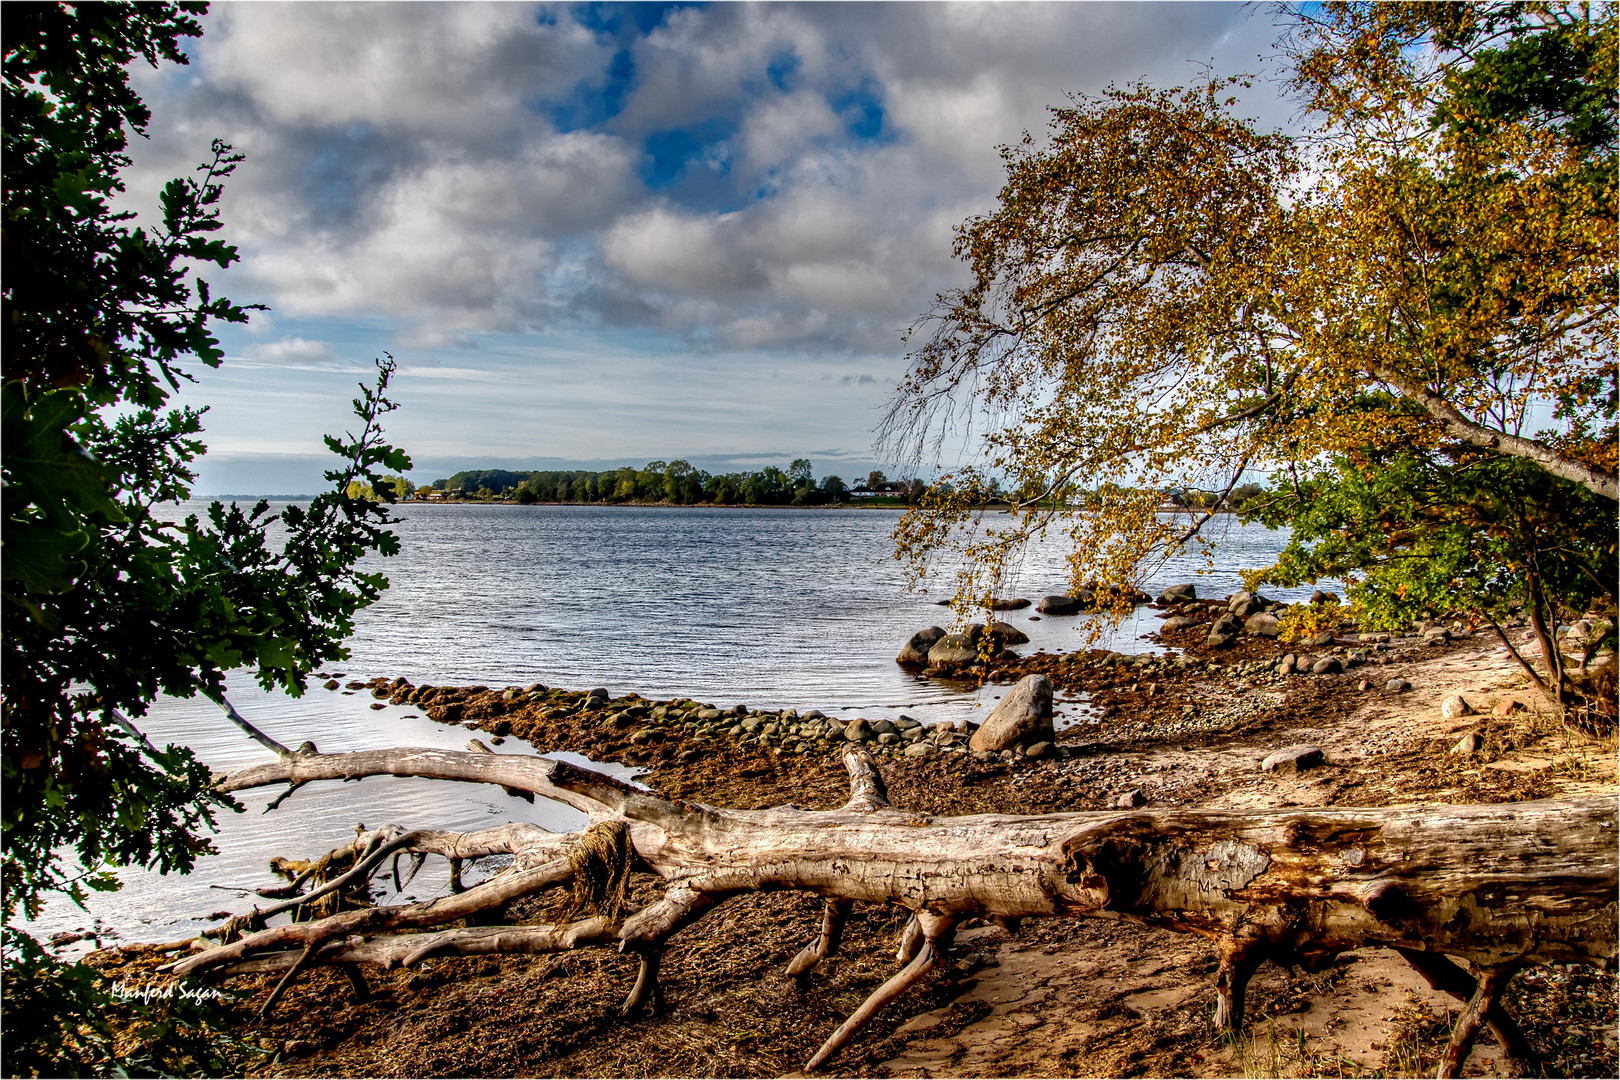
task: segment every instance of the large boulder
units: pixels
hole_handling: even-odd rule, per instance
[[[1230,614],[1224,614],[1215,620],[1211,628],[1211,634],[1234,635],[1243,630],[1244,624],[1240,619]]]
[[[1032,674],[1019,681],[1003,698],[970,740],[970,749],[975,752],[998,752],[1021,745],[1055,741],[1053,722],[1053,687],[1044,675]]]
[[[1184,615],[1175,615],[1163,621],[1160,627],[1160,633],[1181,630],[1203,625],[1208,625],[1195,618]]]
[[[1029,607],[1031,603],[1027,598],[991,598],[987,604],[988,609],[993,611],[1016,610]]]
[[[1244,632],[1253,635],[1274,638],[1278,637],[1280,631],[1279,620],[1274,614],[1262,612],[1250,616],[1244,623]]]
[[[931,626],[916,633],[905,643],[896,659],[900,665],[925,666],[929,661],[929,650],[941,639],[946,636],[946,632],[940,626]]]
[[[934,643],[928,652],[929,669],[950,670],[970,665],[979,661],[979,643],[985,631],[984,624],[973,623],[963,633],[947,634]]]
[[[1196,590],[1194,584],[1182,584],[1169,586],[1159,595],[1158,602],[1164,604],[1176,604],[1196,599]]]
[[[1050,595],[1042,598],[1036,605],[1036,610],[1042,614],[1059,616],[1079,614],[1084,606],[1080,600],[1066,595]]]
[[[1027,643],[1030,639],[1027,635],[1011,624],[998,620],[989,622],[986,631],[998,647],[1004,648],[1008,646]]]

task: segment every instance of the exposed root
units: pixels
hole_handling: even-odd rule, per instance
[[[825,901],[822,924],[818,936],[793,957],[786,969],[786,974],[794,978],[798,987],[802,990],[811,972],[830,955],[836,952],[841,942],[845,922],[853,907],[850,901],[835,899]]]
[[[582,834],[561,837],[520,823],[468,834],[380,830],[330,854],[325,866],[353,865],[312,892],[243,918],[241,936],[166,966],[180,976],[285,972],[267,1010],[307,966],[419,963],[430,956],[557,951],[612,942],[641,962],[623,1014],[659,1007],[659,968],[668,939],[734,894],[762,890],[800,890],[826,900],[821,931],[787,966],[798,981],[834,952],[854,902],[895,904],[914,912],[899,945],[900,969],[839,1026],[805,1067],[822,1067],[889,1003],[938,968],[962,918],[981,917],[1014,931],[1019,919],[1094,915],[1135,921],[1215,939],[1221,950],[1215,1019],[1223,1029],[1241,1029],[1247,980],[1268,956],[1313,965],[1349,949],[1382,944],[1425,958],[1413,961],[1437,986],[1468,1000],[1442,1067],[1455,1071],[1481,1025],[1490,1025],[1512,1057],[1524,1041],[1496,1000],[1514,964],[1614,959],[1617,866],[1612,799],[1494,805],[1256,811],[1180,809],[934,818],[891,809],[882,777],[866,752],[846,750],[852,798],[838,810],[730,811],[672,801],[583,769],[536,757],[412,749],[324,755],[302,748],[221,782],[223,790],[390,773],[476,781],[542,794],[587,812],[594,823]],[[459,861],[497,852],[513,854],[513,865],[481,884],[431,902],[340,912],[313,922],[265,928],[266,915],[361,883],[405,852]],[[553,926],[438,929],[563,883],[572,887],[569,918]],[[633,864],[668,882],[663,898],[638,912],[627,910],[627,879]],[[1439,953],[1467,959],[1482,972],[1477,983]]]
[[[953,918],[936,916],[926,912],[918,912],[912,924],[920,927],[918,936],[924,940],[915,957],[898,973],[873,992],[835,1031],[805,1065],[806,1071],[814,1071],[827,1062],[863,1028],[888,1004],[939,966],[954,934],[957,921]]]
[[[571,921],[581,913],[603,916],[617,922],[628,904],[627,888],[633,855],[628,828],[623,821],[609,820],[589,826],[568,856],[568,864],[573,877],[571,905],[563,921]]]

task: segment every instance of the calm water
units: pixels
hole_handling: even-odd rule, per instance
[[[414,683],[560,686],[660,698],[687,696],[726,707],[819,709],[843,717],[908,714],[927,721],[979,715],[1003,691],[923,679],[903,672],[892,659],[909,634],[931,624],[948,625],[949,612],[906,590],[890,539],[899,511],[412,505],[400,508],[402,553],[381,563],[392,583],[382,600],[360,616],[349,661],[329,668],[352,678],[404,675]],[[97,917],[128,939],[163,940],[187,936],[211,913],[247,911],[253,898],[224,887],[266,884],[265,862],[275,854],[305,858],[351,838],[356,823],[468,829],[516,818],[562,829],[577,827],[579,816],[539,800],[532,806],[487,786],[375,777],[357,784],[311,784],[266,817],[261,811],[275,792],[248,793],[246,814],[226,814],[216,841],[221,850],[185,879],[126,871],[123,891],[92,899],[89,914],[57,902],[39,920],[45,931],[81,927]],[[312,689],[302,700],[263,693],[245,678],[235,678],[231,697],[241,712],[289,746],[310,738],[326,751],[401,745],[463,746],[469,732],[432,723],[410,708],[369,709],[371,698]],[[142,724],[156,743],[185,742],[216,770],[263,762],[268,755],[223,721],[207,702],[163,701]],[[1223,595],[1240,587],[1238,571],[1270,562],[1286,540],[1282,533],[1221,523],[1226,529],[1214,570],[1205,574],[1202,556],[1172,560],[1146,585],[1150,592],[1176,582],[1197,581],[1201,595]],[[1062,545],[1056,539],[1031,550],[1005,594],[1032,598],[1066,590]],[[1028,609],[1005,616],[1033,639],[1018,652],[1085,648],[1088,619],[1030,619]],[[1158,625],[1149,608],[1099,643],[1124,652],[1149,648],[1138,636]],[[408,893],[422,899],[443,889],[442,862],[434,859]],[[502,752],[532,752],[519,740],[509,740]]]

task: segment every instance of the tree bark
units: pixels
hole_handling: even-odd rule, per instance
[[[1460,957],[1489,973],[1527,962],[1610,962],[1616,955],[1616,808],[1611,798],[1487,805],[1259,810],[1179,809],[937,817],[891,809],[875,765],[860,749],[845,751],[854,796],[838,810],[725,810],[670,800],[566,763],[533,757],[405,749],[329,755],[303,751],[223,779],[222,790],[387,774],[473,780],[526,790],[585,810],[595,822],[623,822],[635,863],[668,882],[665,898],[614,926],[589,920],[566,927],[482,927],[407,935],[570,880],[572,838],[512,826],[498,839],[518,856],[510,869],[460,894],[420,904],[344,912],[316,922],[274,927],[199,952],[170,965],[180,975],[282,970],[299,963],[409,963],[440,952],[545,951],[613,940],[643,959],[626,1011],[656,1003],[658,958],[668,938],[734,894],[793,888],[828,900],[822,934],[790,965],[799,976],[835,950],[844,914],[853,902],[897,905],[914,913],[901,972],[878,990],[819,1050],[811,1067],[824,1063],[886,1003],[938,966],[961,919],[1093,916],[1117,918],[1206,937],[1221,953],[1218,1021],[1241,1028],[1244,985],[1265,958],[1315,969],[1343,951],[1372,945]],[[1469,992],[1474,1025],[1497,1018],[1498,979]],[[495,835],[474,841],[418,832],[440,855],[493,847]]]
[[[1620,476],[1564,455],[1544,443],[1480,424],[1464,414],[1450,402],[1421,383],[1405,377],[1390,368],[1380,367],[1372,373],[1405,397],[1419,404],[1455,437],[1472,444],[1535,462],[1551,474],[1581,485],[1597,494],[1613,500],[1620,500]]]

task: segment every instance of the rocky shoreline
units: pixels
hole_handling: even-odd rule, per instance
[[[856,740],[879,757],[892,799],[921,815],[1127,809],[1482,803],[1615,792],[1614,735],[1574,731],[1544,711],[1495,641],[1450,622],[1383,639],[1334,623],[1297,644],[1249,631],[1212,646],[1209,632],[1233,601],[1170,598],[1155,646],[1176,650],[1132,656],[1104,650],[978,659],[955,677],[1009,683],[1038,677],[1079,714],[1043,749],[973,750],[971,730],[932,729],[896,714],[849,718],[547,687],[415,687],[403,679],[329,680],[328,687],[406,706],[493,743],[521,736],[542,752],[568,750],[637,767],[643,782],[671,798],[740,808],[841,806],[849,794],[838,751]],[[820,1037],[891,974],[900,918],[892,909],[857,904],[841,951],[803,988],[782,969],[821,924],[815,897],[764,892],[735,898],[676,941],[664,961],[665,1013],[627,1025],[616,1013],[635,962],[605,949],[538,957],[447,958],[375,976],[369,1001],[351,1001],[340,974],[311,972],[269,1019],[251,1015],[275,979],[250,976],[234,1033],[274,1054],[254,1075],[768,1076],[793,1073]],[[1414,1075],[1430,1070],[1456,1004],[1425,986],[1388,950],[1358,950],[1318,974],[1265,967],[1250,985],[1253,1039],[1223,1043],[1207,1025],[1215,959],[1200,940],[1117,922],[1054,919],[1015,931],[989,923],[962,929],[954,966],[912,992],[846,1053],[840,1072],[873,1077],[1022,1075],[1071,1076]],[[1510,1004],[1553,1076],[1613,1076],[1617,1068],[1613,973],[1549,966],[1518,975]],[[515,923],[554,920],[568,898],[516,905],[502,917]],[[1497,1075],[1491,1046],[1482,1042],[1464,1075]],[[131,978],[152,961],[101,954]],[[657,897],[655,881],[638,876],[638,903]]]

